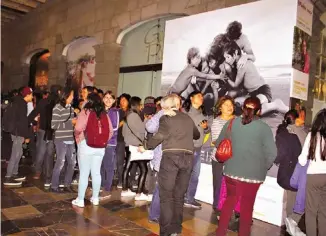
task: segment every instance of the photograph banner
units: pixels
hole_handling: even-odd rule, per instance
[[[263,105],[262,114],[262,120],[267,123],[275,134],[278,125],[282,122],[284,114],[289,109],[292,66],[293,38],[294,28],[296,24],[297,6],[297,0],[265,0],[233,7],[167,21],[166,25],[163,58],[163,66],[161,84],[161,95],[175,93],[186,99],[191,92],[197,90],[201,91],[204,96],[204,107],[212,121],[214,106],[221,96],[228,95],[235,99],[237,108],[241,108],[244,100],[249,96],[256,96],[260,98]],[[272,170],[267,175],[275,181],[270,182],[275,188],[276,202],[268,196],[260,196],[255,206],[255,212],[264,212],[264,202],[274,202],[273,207],[277,220],[256,213],[256,218],[278,225],[282,223],[283,189],[277,188],[276,177],[277,170]],[[212,203],[213,197],[212,177],[208,178],[211,162],[210,157],[213,151],[208,143],[202,151],[202,168],[197,191],[196,199],[207,202]],[[262,191],[258,195],[266,193]]]
[[[309,74],[304,73],[300,71],[293,69],[293,78],[291,84],[291,97],[299,99],[306,101],[308,97],[309,78]]]
[[[67,77],[66,86],[72,87],[75,91],[75,95],[77,95],[80,89],[86,86],[94,86],[96,60],[94,47],[98,42],[93,38],[81,38],[72,43],[67,52]]]
[[[300,28],[302,30],[307,33],[311,36],[312,35],[312,31],[313,13],[313,5],[310,0],[298,0],[297,11],[297,21],[296,26]]]

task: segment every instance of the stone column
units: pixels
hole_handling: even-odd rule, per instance
[[[110,90],[116,94],[118,87],[118,83],[120,64],[120,51],[121,49],[119,44],[113,43],[109,43],[107,44],[103,44],[94,46],[95,50],[96,59],[95,76],[95,86],[105,91]]]

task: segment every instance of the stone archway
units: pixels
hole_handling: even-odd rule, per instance
[[[120,60],[120,69],[118,87],[118,94],[124,93],[128,93],[139,96],[143,98],[150,95],[153,96],[160,96],[160,87],[164,41],[164,35],[165,23],[166,21],[185,16],[185,14],[165,14],[167,15],[158,16],[139,22],[122,30],[116,39],[116,44],[121,45]]]
[[[44,90],[47,88],[48,84],[49,60],[48,62],[50,55],[50,51],[47,49],[43,48],[39,48],[32,51],[31,51],[23,56],[22,60],[23,64],[29,67],[29,75],[28,86],[32,87],[34,89],[40,90]]]

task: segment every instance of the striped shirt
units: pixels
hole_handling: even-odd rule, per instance
[[[212,143],[213,142],[215,142],[219,136],[224,126],[228,121],[226,120],[221,119],[220,117],[216,117],[213,121],[211,128]],[[215,147],[212,153],[211,158],[213,161],[217,161],[215,157],[216,149]]]
[[[68,141],[74,141],[74,137],[73,133],[74,129],[72,124],[72,120],[74,117],[74,112],[70,104],[65,107],[64,108],[61,104],[57,104],[53,109],[52,117],[51,126],[55,131],[55,139],[58,140],[65,142]]]

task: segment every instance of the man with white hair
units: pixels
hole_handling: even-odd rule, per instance
[[[160,235],[176,235],[181,233],[182,229],[184,196],[187,190],[193,166],[193,155],[194,147],[193,140],[199,139],[200,135],[198,129],[191,118],[186,114],[180,111],[181,103],[179,96],[175,94],[171,94],[162,99],[161,103],[165,111],[165,115],[160,119],[158,132],[147,141],[145,147],[140,147],[139,150],[143,152],[144,148],[148,149],[153,149],[157,146],[162,143],[162,158],[158,175],[158,179],[160,200],[160,216],[159,220],[160,226]]]

